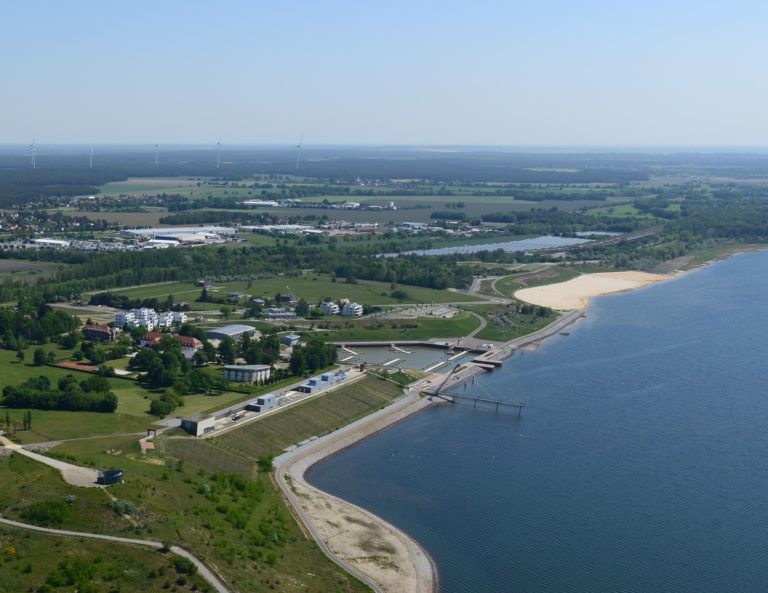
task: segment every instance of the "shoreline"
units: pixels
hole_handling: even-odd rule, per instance
[[[439,589],[439,573],[437,565],[426,550],[410,535],[369,511],[310,485],[304,476],[314,466],[333,457],[346,449],[362,442],[439,402],[419,397],[419,390],[432,388],[444,375],[431,375],[409,386],[409,394],[389,406],[295,450],[275,458],[275,478],[297,519],[331,560],[379,593],[436,593]],[[334,552],[323,536],[323,525],[318,529],[316,522],[327,522],[328,518],[316,517],[300,502],[299,496],[312,503],[312,494],[326,506],[326,516],[335,510],[352,511],[357,515],[359,524],[369,520],[368,529],[382,529],[397,540],[408,553],[399,555],[400,562],[389,565],[389,574],[380,574],[388,568],[382,565],[361,567],[355,554],[364,551],[366,540],[360,539],[357,548]],[[560,316],[554,321],[538,331],[511,340],[480,356],[505,361],[517,350],[527,347],[537,347],[542,341],[561,332],[584,317],[591,301],[598,296],[632,291],[660,282],[675,279],[733,255],[723,257],[717,257],[693,268],[662,275],[651,282],[641,282],[612,291],[592,294],[575,308],[560,310]],[[487,370],[472,364],[451,377],[454,384],[465,381]],[[403,560],[410,564],[410,578],[404,581],[401,575],[396,574]]]
[[[443,404],[418,396],[419,391],[431,388],[443,375],[431,375],[409,386],[407,395],[388,406],[318,439],[278,456],[273,460],[275,480],[296,519],[332,561],[379,593],[437,593],[439,589],[439,572],[436,563],[423,546],[411,536],[382,518],[365,509],[312,486],[306,479],[306,473],[316,465],[392,427],[431,406]],[[538,343],[556,334],[583,317],[584,308],[563,313],[552,323],[537,331],[510,341],[486,353],[494,358],[507,359],[519,348]],[[362,557],[358,554],[365,551],[371,535],[385,538],[387,544],[399,543],[388,550],[394,559],[378,563],[370,557]],[[472,364],[453,377],[454,382],[465,381],[486,370]],[[335,539],[346,533],[348,539],[357,539],[350,547],[349,541],[339,546]],[[343,516],[349,520],[342,526],[337,520]],[[400,574],[404,566],[407,575]]]
[[[360,507],[321,490],[308,483],[305,476],[311,468],[350,447],[366,440],[436,403],[415,394],[409,394],[387,407],[274,459],[276,481],[288,502],[292,511],[304,528],[332,561],[379,593],[434,593],[438,591],[439,575],[436,564],[426,550],[412,537],[382,518]]]

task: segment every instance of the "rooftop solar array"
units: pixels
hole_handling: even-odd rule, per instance
[[[590,242],[586,239],[550,236],[544,236],[535,238],[516,241],[499,242],[482,244],[454,246],[422,250],[407,251],[400,253],[391,253],[381,254],[385,257],[393,257],[401,255],[439,255],[468,254],[501,249],[506,252],[520,252],[561,248]]]

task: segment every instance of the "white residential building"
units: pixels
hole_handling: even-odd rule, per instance
[[[119,311],[116,315],[114,324],[118,327],[122,327],[126,325],[130,328],[140,327],[144,327],[147,331],[151,331],[159,326],[159,317],[157,313],[154,309],[144,308],[139,309],[133,309],[129,311]]]
[[[359,316],[363,315],[363,308],[360,304],[352,302],[347,302],[343,307],[341,311],[342,316],[348,317]]]
[[[330,301],[331,302],[324,302],[320,304],[320,308],[324,314],[329,315],[338,315],[340,311],[339,305],[334,302]]]
[[[157,326],[165,328],[173,325],[174,320],[174,316],[172,312],[165,312],[157,315]]]
[[[185,323],[188,315],[184,312],[166,312],[158,314],[154,309],[144,308],[127,311],[118,311],[115,317],[115,326],[121,328],[126,325],[130,328],[143,327],[148,331],[152,331],[157,328],[166,328],[171,326],[175,323]]]

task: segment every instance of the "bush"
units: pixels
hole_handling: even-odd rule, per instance
[[[37,501],[21,511],[21,517],[27,521],[34,524],[49,527],[56,527],[61,526],[69,511],[68,505],[62,500],[56,499]]]
[[[174,567],[177,573],[182,574],[191,575],[196,574],[197,568],[189,559],[182,557],[176,557],[173,561]]]
[[[135,505],[131,501],[123,500],[116,500],[111,502],[110,503],[110,507],[114,512],[120,516],[124,516],[128,515],[131,516],[137,514],[137,509]]]

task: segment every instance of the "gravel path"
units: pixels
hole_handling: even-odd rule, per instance
[[[163,544],[159,541],[117,537],[106,535],[47,528],[0,518],[0,523],[8,526],[36,531],[59,536],[88,538],[119,543],[136,545],[158,549],[162,548]],[[198,559],[183,548],[176,546],[171,546],[170,551],[189,560],[197,567],[198,573],[204,579],[219,593],[232,593],[229,589]]]

